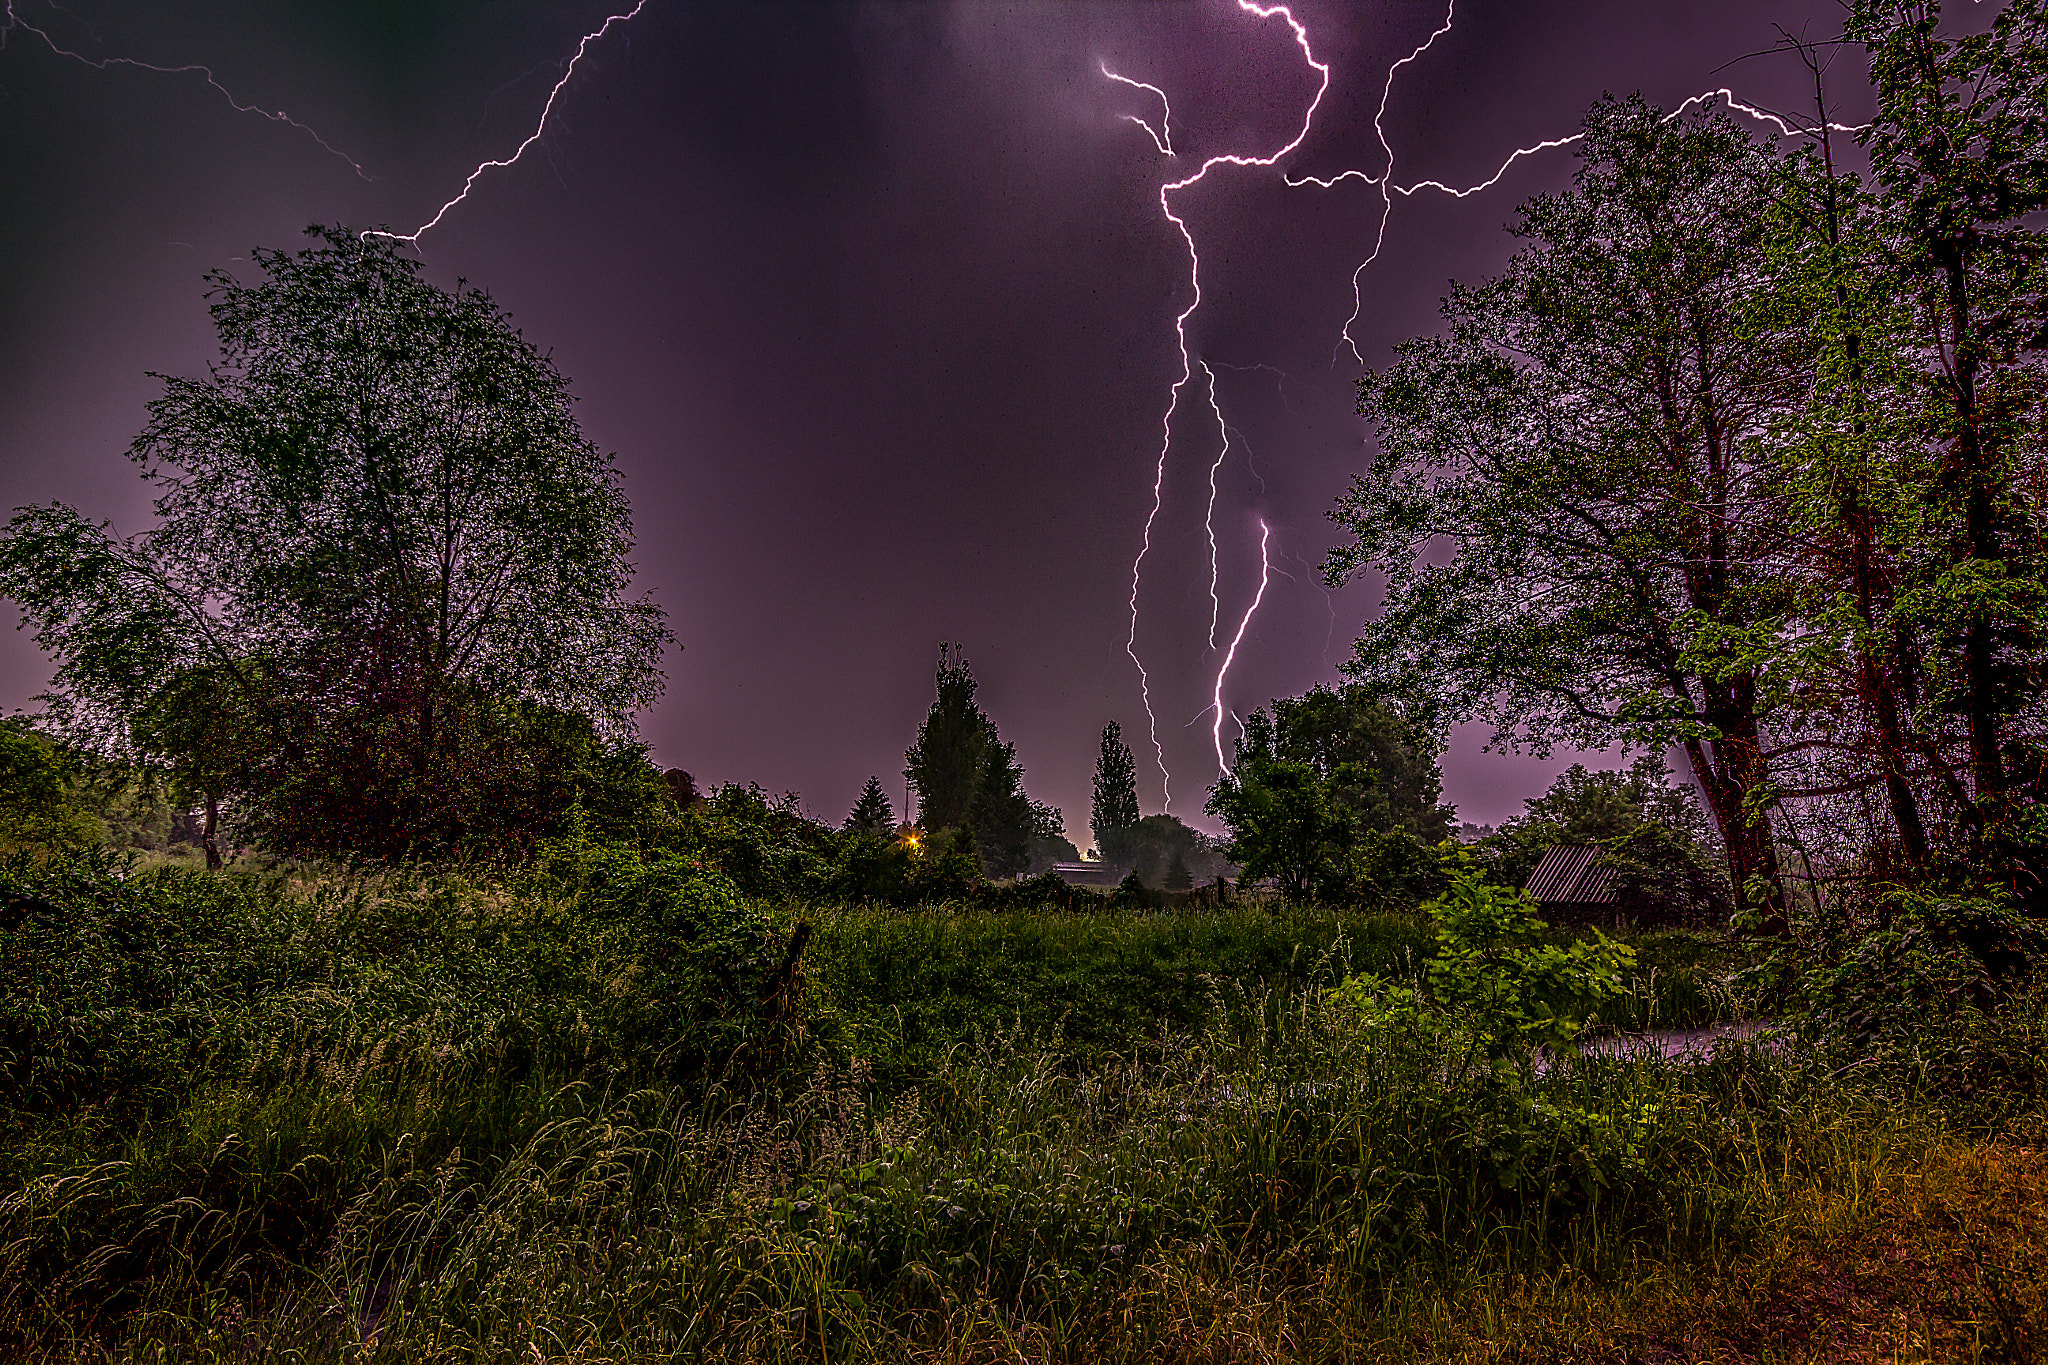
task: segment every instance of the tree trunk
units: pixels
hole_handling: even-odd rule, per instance
[[[1722,738],[1713,741],[1687,740],[1685,748],[1723,842],[1737,905],[1760,915],[1757,937],[1776,940],[1790,934],[1779,864],[1765,805],[1760,799],[1768,784],[1768,773],[1752,708],[1743,703],[1747,685],[1714,688],[1705,713]]]
[[[208,870],[219,870],[224,862],[218,838],[218,801],[216,796],[210,793],[205,796],[205,822],[202,835],[202,844]]]

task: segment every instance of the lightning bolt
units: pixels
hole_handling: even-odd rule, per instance
[[[1202,181],[1217,166],[1273,168],[1303,143],[1330,84],[1330,68],[1315,57],[1306,29],[1285,5],[1236,0],[1241,12],[1263,19],[1279,17],[1286,22],[1308,66],[1319,74],[1319,88],[1305,111],[1300,131],[1286,145],[1265,156],[1229,154],[1210,157],[1190,176],[1163,184],[1158,194],[1162,214],[1180,234],[1189,252],[1191,301],[1175,318],[1175,335],[1183,370],[1170,389],[1149,509],[1133,564],[1127,652],[1138,672],[1142,698],[1162,780],[1163,808],[1171,812],[1170,778],[1152,704],[1149,675],[1136,649],[1142,572],[1162,505],[1164,477],[1172,446],[1172,424],[1194,364],[1188,345],[1187,325],[1202,304],[1201,259],[1191,228],[1174,210],[1171,196]],[[1330,176],[1280,174],[1289,187],[1315,186],[1326,189],[1354,179],[1378,190],[1381,209],[1371,249],[1352,273],[1354,307],[1340,329],[1338,348],[1348,347],[1361,367],[1365,362],[1352,331],[1363,311],[1361,278],[1383,252],[1396,194],[1405,199],[1429,190],[1461,200],[1496,186],[1520,160],[1582,142],[1584,133],[1547,138],[1513,150],[1489,177],[1463,188],[1429,178],[1402,185],[1395,180],[1397,156],[1384,124],[1399,71],[1418,61],[1454,28],[1457,0],[1447,0],[1444,20],[1424,40],[1388,68],[1372,124],[1384,161],[1381,173],[1350,169]],[[1209,400],[1224,447],[1211,467],[1205,526],[1211,558],[1209,648],[1214,651],[1220,615],[1219,554],[1214,525],[1217,473],[1229,450],[1230,432],[1217,396],[1214,370],[1203,360]],[[1261,519],[1261,582],[1217,673],[1210,710],[1219,769],[1225,768],[1220,736],[1225,711],[1221,695],[1237,650],[1270,582],[1269,529]],[[1689,97],[1664,117],[1668,122],[1717,97],[1726,108],[1772,126],[1782,139],[1815,134],[1780,115],[1738,99],[1730,89],[1722,87]],[[1105,78],[1158,95],[1165,113],[1159,128],[1134,115],[1122,116],[1145,129],[1160,152],[1171,157],[1170,102],[1161,88],[1122,75],[1099,63]],[[1856,132],[1865,125],[1826,123],[1829,131]]]
[[[1149,556],[1152,530],[1162,505],[1164,475],[1171,451],[1172,424],[1182,390],[1191,379],[1194,362],[1188,347],[1186,323],[1201,305],[1200,258],[1195,238],[1185,221],[1172,208],[1172,194],[1201,182],[1214,167],[1225,166],[1271,168],[1300,145],[1312,127],[1313,117],[1330,85],[1330,67],[1315,58],[1306,30],[1285,5],[1262,5],[1253,0],[1236,0],[1240,11],[1262,19],[1280,17],[1287,24],[1308,65],[1319,74],[1319,88],[1306,110],[1300,131],[1281,148],[1267,155],[1220,154],[1209,158],[1190,176],[1163,184],[1158,195],[1163,216],[1178,230],[1189,252],[1192,299],[1175,320],[1176,342],[1184,368],[1173,384],[1163,422],[1163,441],[1155,469],[1152,504],[1144,525],[1140,549],[1133,563],[1129,632],[1126,650],[1140,676],[1141,696],[1148,719],[1149,734],[1162,776],[1162,810],[1171,813],[1170,778],[1150,696],[1149,675],[1135,647],[1138,625],[1138,604],[1144,560]]]
[[[1152,138],[1155,145],[1162,154],[1170,157],[1176,155],[1171,145],[1170,126],[1171,113],[1170,104],[1164,91],[1157,86],[1121,75],[1108,68],[1106,63],[1098,62],[1100,72],[1110,80],[1153,93],[1159,98],[1164,110],[1160,126],[1156,130],[1146,119],[1133,115],[1122,115],[1123,119],[1144,129]]]
[[[1260,546],[1261,572],[1257,592],[1245,611],[1216,677],[1212,701],[1214,715],[1212,733],[1219,775],[1227,773],[1229,768],[1223,752],[1221,732],[1226,711],[1223,701],[1223,690],[1226,678],[1250,623],[1262,601],[1270,579],[1270,559],[1268,553],[1270,530],[1265,520],[1259,519],[1261,533]]]
[[[1212,609],[1209,631],[1209,649],[1214,650],[1216,643],[1216,631],[1220,614],[1218,548],[1214,527],[1214,512],[1218,494],[1217,476],[1230,451],[1230,431],[1217,400],[1215,374],[1205,359],[1201,363],[1208,381],[1208,401],[1216,420],[1221,439],[1221,447],[1209,470],[1208,481],[1209,492],[1205,516],[1205,529],[1208,541],[1211,573],[1209,587]]]
[[[4,49],[6,33],[19,29],[35,36],[55,55],[72,60],[91,68],[104,71],[117,66],[169,75],[198,74],[238,112],[252,114],[304,133],[325,151],[348,164],[357,175],[366,181],[372,179],[362,165],[328,142],[314,129],[281,110],[274,111],[240,101],[217,78],[209,67],[197,63],[174,66],[160,65],[126,57],[92,58],[59,45],[48,32],[22,19],[16,10],[14,0],[5,0],[0,9],[0,47]]]
[[[576,67],[592,45],[603,38],[614,25],[629,22],[643,10],[647,0],[638,0],[630,10],[609,15],[599,28],[583,36],[562,74],[550,92],[533,131],[504,159],[485,160],[471,171],[460,191],[443,205],[428,221],[412,232],[404,234],[375,229],[364,231],[363,237],[377,236],[405,242],[417,247],[420,237],[440,223],[446,215],[466,199],[481,177],[489,170],[507,168],[518,162],[530,147],[542,137],[557,100],[574,75]]]
[[[1456,0],[1448,0],[1444,22],[1407,55],[1390,65],[1383,85],[1382,96],[1373,119],[1375,134],[1385,156],[1385,171],[1377,178],[1355,171],[1342,173],[1323,184],[1324,189],[1346,178],[1359,178],[1379,188],[1383,206],[1374,248],[1353,272],[1354,309],[1340,332],[1341,343],[1349,345],[1359,363],[1363,365],[1362,355],[1351,335],[1351,329],[1362,311],[1361,275],[1380,256],[1392,210],[1392,198],[1388,192],[1395,166],[1395,153],[1383,126],[1395,80],[1401,68],[1418,60],[1453,27]],[[1283,175],[1283,179],[1293,188],[1311,182],[1309,176],[1297,179]]]

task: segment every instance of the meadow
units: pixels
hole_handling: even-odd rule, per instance
[[[0,1144],[0,1350],[15,1359],[180,1361],[2026,1359],[2039,1343],[2048,1273],[2040,1114],[2044,997],[2020,986],[1900,1042],[1866,1026],[1853,1055],[1787,1029],[1691,1060],[1490,1044],[1470,1026],[1362,1006],[1346,980],[1419,981],[1442,945],[1425,915],[1258,903],[1056,913],[947,904],[896,909],[699,894],[604,857],[498,875],[352,873],[296,863],[216,875],[91,853],[7,863],[0,883],[0,1059],[12,1095]],[[1624,980],[1592,1010],[1594,1028],[1687,1027],[1738,1016],[1754,958],[1714,933],[1638,934]]]

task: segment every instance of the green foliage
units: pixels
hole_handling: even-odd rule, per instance
[[[1316,688],[1301,698],[1279,700],[1247,718],[1233,767],[1215,786],[1206,808],[1230,829],[1229,855],[1243,864],[1247,878],[1274,877],[1291,896],[1332,898],[1367,895],[1411,906],[1440,889],[1432,847],[1448,835],[1449,811],[1439,805],[1438,746],[1426,729],[1373,700],[1362,688],[1352,685],[1340,689]]]
[[[991,743],[968,811],[967,824],[976,832],[981,874],[992,879],[1019,875],[1027,870],[1031,861],[1033,837],[1042,819],[1022,788],[1023,769],[1016,759],[1015,745],[996,741],[991,730]]]
[[[100,842],[101,828],[79,797],[77,764],[46,736],[20,722],[0,722],[0,855],[31,847],[88,845]]]
[[[1038,817],[1022,786],[1023,771],[1012,744],[1003,743],[994,724],[974,702],[978,685],[957,646],[942,646],[937,669],[935,701],[906,754],[905,774],[918,794],[918,824],[934,839],[943,831],[971,826],[977,835],[978,875],[1003,877],[1025,872],[1031,861],[1031,842]]]
[[[518,844],[544,834],[608,758],[591,750],[626,742],[633,714],[661,690],[657,659],[669,636],[657,607],[622,599],[630,574],[627,505],[609,461],[580,434],[564,378],[481,291],[437,289],[391,241],[321,228],[310,251],[254,253],[258,281],[209,276],[221,357],[202,379],[168,378],[131,453],[160,492],[151,529],[125,541],[60,505],[21,510],[0,539],[0,584],[57,662],[54,708],[72,738],[112,754],[132,749],[172,770],[186,790],[222,799],[281,846],[389,856],[450,852],[482,820]],[[488,753],[504,747],[509,777],[497,782]]]
[[[1546,941],[1545,927],[1526,893],[1491,886],[1469,865],[1454,870],[1446,894],[1423,907],[1436,923],[1436,953],[1425,963],[1417,986],[1403,986],[1372,973],[1351,977],[1336,995],[1369,1017],[1413,1026],[1465,1044],[1489,1057],[1527,1064],[1535,1047],[1555,1049],[1571,1046],[1599,1005],[1621,993],[1625,971],[1634,963],[1634,950],[1594,930],[1592,939],[1565,943]]]
[[[1340,889],[1347,852],[1354,837],[1354,825],[1334,803],[1326,786],[1307,765],[1252,754],[1219,781],[1207,807],[1233,831],[1228,853],[1243,865],[1245,877],[1254,880],[1272,878],[1288,893],[1297,897],[1329,896]]]
[[[1545,752],[1556,742],[1601,747],[1619,736],[1649,747],[1686,742],[1738,886],[1757,878],[1774,917],[1781,903],[1766,819],[1770,790],[1759,734],[1773,700],[1754,672],[1720,661],[1685,671],[1676,655],[1687,623],[1741,631],[1781,615],[1790,595],[1779,569],[1792,551],[1776,497],[1785,474],[1769,440],[1772,416],[1811,373],[1816,343],[1798,320],[1772,314],[1770,278],[1755,269],[1789,176],[1799,171],[1722,115],[1666,117],[1637,98],[1603,101],[1588,112],[1573,189],[1528,200],[1513,232],[1525,243],[1497,280],[1455,288],[1445,303],[1445,333],[1406,342],[1393,366],[1360,382],[1360,412],[1374,424],[1381,455],[1342,498],[1332,516],[1355,538],[1332,553],[1327,572],[1334,583],[1370,569],[1389,575],[1384,608],[1360,638],[1347,673],[1440,725],[1484,717],[1507,739]]]
[[[1316,686],[1300,697],[1277,699],[1271,705],[1273,748],[1279,758],[1306,764],[1331,787],[1332,799],[1352,812],[1355,826],[1362,832],[1402,832],[1431,847],[1450,835],[1450,810],[1438,804],[1441,793],[1440,746],[1426,725],[1407,718],[1354,682],[1337,688]]]
[[[973,830],[964,826],[949,832],[944,839],[925,883],[927,893],[934,899],[957,899],[970,895],[982,880],[982,866],[979,843]]]
[[[1493,880],[1509,888],[1523,885],[1549,847],[1556,844],[1592,845],[1603,851],[1600,863],[1618,897],[1616,916],[1643,925],[1726,924],[1733,901],[1714,853],[1712,832],[1686,788],[1671,784],[1661,755],[1641,755],[1625,771],[1590,771],[1574,763],[1544,794],[1525,802],[1525,814],[1471,846]]]
[[[1056,1322],[1077,1359],[1156,1355],[1173,1329],[1128,1315],[1165,1266],[1311,1275],[1332,1323],[1368,1324],[1404,1286],[1499,1263],[1517,1273],[1624,1275],[1714,1262],[1781,1219],[1795,1179],[1862,1180],[1842,1154],[1870,1149],[1861,1101],[1805,1080],[1762,1049],[1695,1066],[1587,1058],[1520,1074],[1457,1064],[1435,1032],[1365,1021],[1327,990],[1348,975],[1412,973],[1432,951],[1426,927],[1410,916],[1245,906],[1156,914],[804,907],[815,923],[791,1016],[763,1018],[746,988],[723,1010],[679,992],[757,987],[752,964],[777,961],[786,923],[677,854],[628,853],[571,828],[523,883],[178,876],[125,880],[74,867],[66,898],[156,897],[101,916],[161,924],[115,955],[129,972],[97,998],[143,1000],[162,1041],[155,1065],[101,1071],[95,1100],[10,1113],[0,1185],[0,1349],[46,1356],[202,1355],[250,1340],[317,1360],[363,1353],[432,1361],[548,1350],[625,1359],[701,1354],[871,1358],[962,1336],[950,1315],[981,1303],[1032,1332]],[[1455,945],[1517,935],[1518,916],[1451,908]],[[1469,962],[1443,974],[1468,1000],[1503,994]],[[10,996],[34,991],[41,969],[0,978]]]

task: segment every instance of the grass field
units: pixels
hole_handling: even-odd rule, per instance
[[[50,1360],[1647,1360],[2030,1359],[2046,1321],[2048,1207],[2033,1066],[2048,1028],[2034,996],[1971,1024],[1973,1089],[1923,1068],[1819,1066],[1795,1043],[1738,1043],[1700,1065],[1631,1058],[1463,1063],[1440,1035],[1361,1015],[1328,994],[1353,971],[1410,979],[1435,942],[1423,917],[1281,906],[1064,914],[746,903],[688,921],[693,939],[753,947],[686,955],[612,884],[351,877],[312,868],[227,876],[77,865],[12,872],[0,935],[0,1056],[17,1095],[0,1140],[0,1350]],[[1741,951],[1708,935],[1643,935],[1626,991],[1602,1008],[1609,1027],[1686,1026],[1732,1017]],[[788,991],[762,998],[799,920],[814,928]]]

